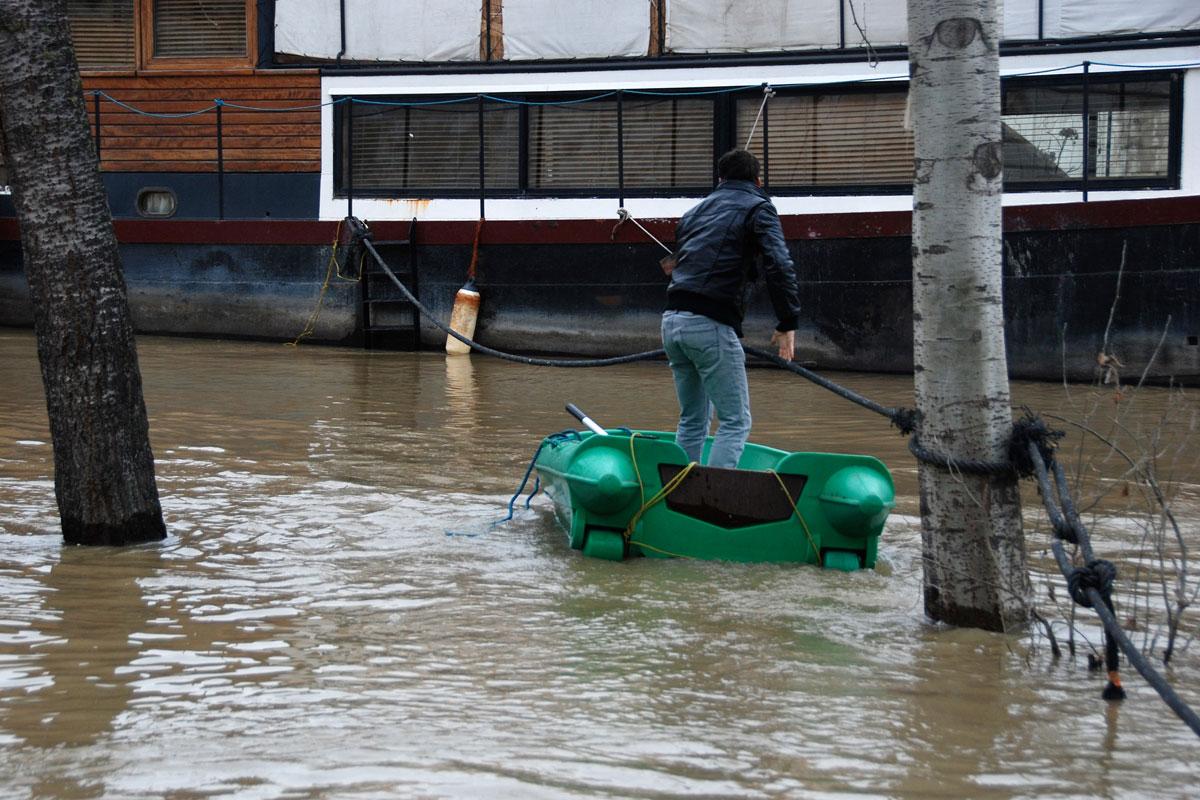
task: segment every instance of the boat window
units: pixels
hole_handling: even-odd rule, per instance
[[[907,186],[911,184],[913,156],[912,134],[904,129],[906,93],[901,91],[828,94],[780,94],[768,102],[763,118],[754,126],[762,100],[761,94],[738,98],[736,112],[736,142],[743,146],[753,127],[754,135],[749,147],[765,164],[766,181],[774,191],[791,187],[848,186]]]
[[[347,128],[352,128],[353,186],[355,194],[369,195],[446,193],[471,195],[479,192],[479,105],[471,98],[463,102],[438,105],[389,105],[387,99],[356,102],[352,115],[348,115],[345,102],[338,107],[344,137]],[[518,152],[519,110],[516,106],[498,103],[484,103],[483,116],[485,185],[488,193],[518,189]],[[343,161],[349,155],[343,147]]]
[[[674,189],[685,191],[705,192],[713,185],[714,125],[715,108],[712,99],[687,99],[626,95],[623,100],[624,186],[639,189]]]
[[[177,198],[174,192],[168,188],[152,187],[147,187],[139,190],[136,201],[137,209],[139,214],[146,217],[169,217],[174,215],[177,209]]]
[[[78,64],[81,70],[108,69],[132,69],[135,65],[135,27],[134,0],[67,0],[67,11]]]
[[[617,102],[613,100],[596,100],[591,102],[536,106],[530,108],[529,139],[529,188],[536,191],[559,189],[615,189],[618,185],[617,120]]]
[[[84,71],[203,67],[207,70],[251,66],[254,54],[251,44],[255,35],[254,0],[67,0],[67,11],[79,66]]]
[[[153,13],[153,57],[185,57],[244,56],[247,48],[247,9],[245,0],[154,0]]]
[[[1086,155],[1088,181],[1140,179],[1165,179],[1169,177],[1172,133],[1172,86],[1169,78],[1150,80],[1113,80],[1107,76],[1090,80],[1085,108],[1082,80],[1007,86],[1003,103],[1005,179],[1010,183],[1081,183]]]

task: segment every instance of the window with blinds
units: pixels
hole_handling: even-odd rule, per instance
[[[598,100],[583,103],[534,106],[529,108],[529,188],[534,191],[565,190],[615,190],[618,186],[617,129],[617,104],[615,100]]]
[[[247,0],[153,0],[153,54],[154,58],[241,57],[247,56]]]
[[[624,183],[627,188],[662,190],[672,189],[700,194],[712,188],[714,180],[714,104],[712,100],[668,98],[642,98],[632,95],[624,97],[622,110]]]
[[[739,98],[736,113],[736,141],[743,146],[753,126],[755,132],[749,149],[764,161],[764,134],[766,138],[768,162],[765,176],[772,188],[836,186],[906,186],[911,184],[913,156],[912,134],[903,127],[906,97],[903,92],[805,95],[780,95],[769,101],[763,117],[754,128],[761,101],[761,96]]]
[[[477,195],[479,190],[479,116],[477,102],[467,101],[455,104],[404,107],[355,103],[352,123],[345,104],[338,106],[344,141],[348,127],[352,129],[352,154],[342,148],[343,165],[342,176],[346,174],[345,161],[352,157],[354,194],[385,196],[392,193],[422,194]],[[519,188],[519,109],[515,106],[497,103],[486,103],[483,115],[485,184],[487,192],[510,193]],[[344,177],[339,188],[344,192],[347,187]]]
[[[104,69],[131,69],[136,65],[134,0],[67,0],[67,10],[74,47],[79,66],[81,70]]]
[[[1094,81],[1088,86],[1088,119],[1084,118],[1083,88],[1081,82],[1006,87],[1003,103],[1004,166],[1006,182],[1060,182],[1081,180],[1084,171],[1086,129],[1086,160],[1089,179],[1167,179],[1170,175],[1172,86],[1169,77],[1158,80],[1126,81]]]

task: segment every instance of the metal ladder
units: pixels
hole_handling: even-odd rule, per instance
[[[364,349],[420,350],[420,312],[401,292],[384,271],[368,258],[371,265],[363,272],[361,284],[361,308],[362,340]],[[416,217],[409,224],[407,238],[394,240],[374,240],[373,244],[387,260],[397,278],[404,283],[414,297],[419,296],[415,239]],[[398,253],[400,248],[407,248],[407,266],[387,256]]]

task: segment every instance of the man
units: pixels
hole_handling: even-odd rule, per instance
[[[676,440],[691,461],[699,462],[714,407],[719,425],[707,460],[710,467],[736,468],[750,431],[751,419],[744,353],[741,343],[746,286],[754,280],[756,256],[761,256],[770,298],[778,323],[771,339],[782,359],[794,358],[794,333],[799,312],[798,286],[793,264],[786,247],[777,211],[759,184],[759,161],[748,151],[737,149],[724,154],[717,163],[719,185],[708,197],[685,214],[677,227],[673,266],[664,265],[670,272],[666,308],[662,320],[662,339],[673,373],[681,411]]]

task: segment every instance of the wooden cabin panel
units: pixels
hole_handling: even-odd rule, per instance
[[[106,171],[135,172],[212,172],[217,170],[217,111],[211,108],[218,97],[227,104],[254,107],[248,110],[227,106],[221,112],[221,143],[224,169],[229,172],[318,172],[320,168],[321,124],[319,75],[314,71],[266,71],[244,74],[107,76],[93,75],[84,78],[89,124],[95,132],[97,103],[91,92],[98,90],[135,110],[128,109],[101,96],[99,104],[101,169]]]

